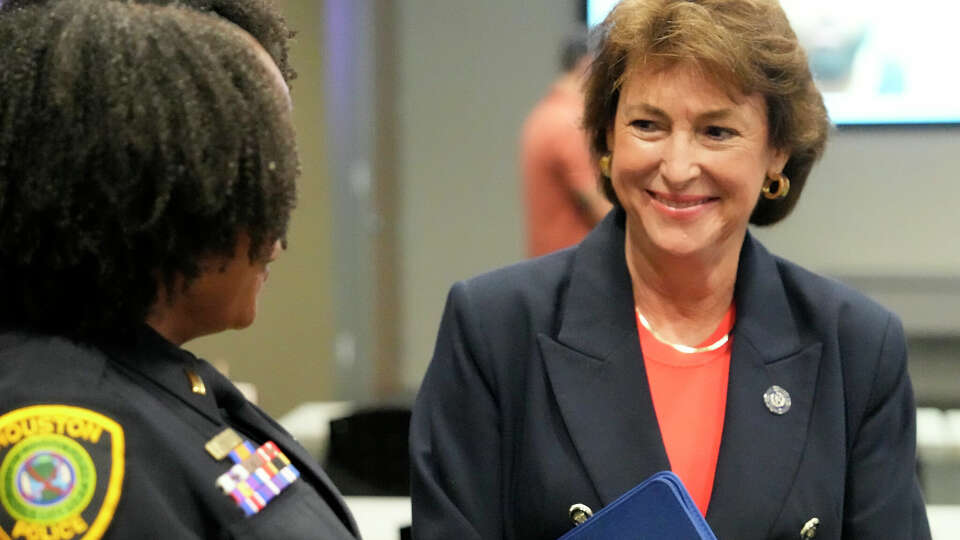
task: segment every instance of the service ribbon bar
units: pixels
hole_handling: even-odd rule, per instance
[[[235,465],[217,479],[216,484],[225,494],[231,497],[246,516],[254,515],[265,507],[268,503],[301,476],[299,472],[285,455],[270,441],[255,449],[249,441],[244,441],[227,454]]]

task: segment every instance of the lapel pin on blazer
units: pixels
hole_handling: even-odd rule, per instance
[[[773,414],[782,415],[788,412],[791,406],[791,399],[790,395],[786,390],[779,386],[773,385],[766,390],[763,395],[763,399],[766,406]]]
[[[587,506],[581,503],[577,503],[570,506],[568,513],[574,524],[578,526],[585,522],[589,518],[593,515],[592,510]]]
[[[803,527],[800,533],[801,539],[806,540],[812,539],[816,536],[818,527],[820,522],[818,518],[814,517],[807,521]]]

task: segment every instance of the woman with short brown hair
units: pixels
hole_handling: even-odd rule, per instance
[[[457,283],[449,295],[433,358],[414,407],[411,438],[414,538],[554,539],[574,526],[565,513],[574,502],[599,510],[656,472],[668,469],[677,474],[718,538],[745,540],[774,538],[921,539],[930,535],[915,472],[915,414],[902,325],[896,316],[859,293],[769,253],[748,231],[748,224],[771,224],[783,219],[794,207],[812,165],[822,152],[828,126],[826,113],[797,40],[776,0],[623,0],[601,26],[602,39],[588,84],[586,123],[613,211],[576,247]]]

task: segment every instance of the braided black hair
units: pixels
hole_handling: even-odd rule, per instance
[[[251,35],[266,49],[288,82],[297,76],[288,61],[289,42],[295,33],[289,29],[284,18],[274,3],[269,0],[114,0],[124,2],[131,1],[142,4],[181,6],[216,15],[238,26]],[[0,10],[10,10],[28,6],[47,4],[59,0],[0,0]]]
[[[286,27],[275,22],[248,26],[249,34],[217,14],[223,10],[236,20],[254,21],[260,2],[190,1],[209,13],[177,3],[94,0],[52,0],[39,2],[8,0],[0,17],[0,323],[85,338],[125,335],[144,320],[158,296],[158,286],[171,287],[180,276],[188,283],[198,275],[200,259],[213,255],[232,256],[240,231],[251,236],[251,259],[265,257],[276,239],[284,237],[293,203],[298,166],[288,100],[251,37],[261,30],[266,48],[287,78],[293,74],[286,65]]]

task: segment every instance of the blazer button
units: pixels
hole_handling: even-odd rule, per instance
[[[579,526],[580,525],[593,515],[592,510],[587,506],[581,503],[577,503],[572,505],[571,505],[568,511],[571,518],[575,525]]]
[[[816,536],[818,527],[820,522],[819,518],[815,517],[806,522],[801,530],[800,535],[801,539],[806,540],[812,539]]]

